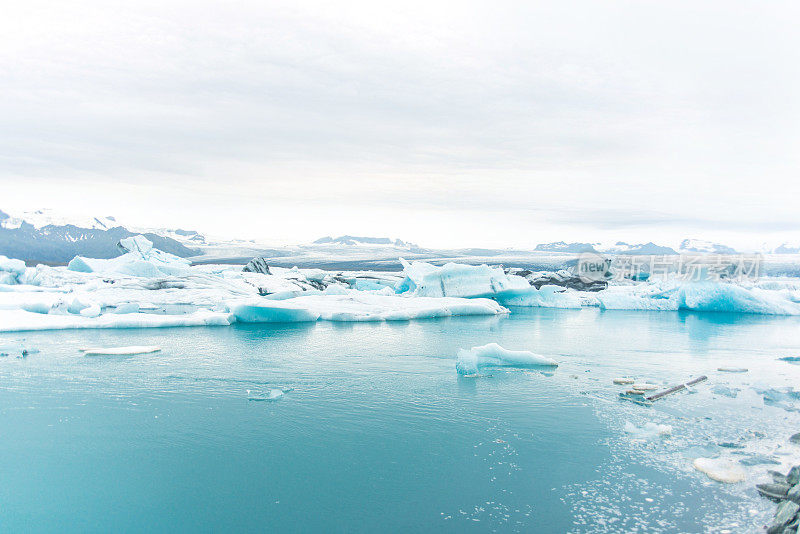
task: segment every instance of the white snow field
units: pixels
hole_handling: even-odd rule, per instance
[[[547,284],[536,290],[525,277],[506,273],[501,267],[477,266],[449,263],[441,267],[423,262],[404,262],[403,273],[307,269],[270,267],[269,274],[244,272],[241,265],[190,265],[189,261],[155,249],[143,235],[121,240],[121,255],[110,260],[76,257],[65,267],[26,267],[22,261],[0,256],[0,331],[95,328],[126,328],[224,325],[240,322],[373,321],[407,320],[464,315],[495,315],[508,313],[506,306],[534,306],[558,308],[598,307],[602,309],[722,311],[759,314],[800,315],[800,281],[768,279],[748,284],[668,281],[615,284],[602,291],[585,292]]]

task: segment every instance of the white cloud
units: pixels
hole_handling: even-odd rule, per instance
[[[120,216],[259,238],[310,239],[321,233],[382,233],[430,244],[521,246],[554,239],[680,239],[684,233],[753,243],[771,231],[776,239],[795,232],[800,115],[796,95],[800,78],[800,39],[794,27],[799,8],[795,3],[587,2],[551,3],[322,3],[141,3],[27,3],[10,6],[0,24],[0,175],[6,194],[0,208],[50,206],[64,209],[109,211]]]

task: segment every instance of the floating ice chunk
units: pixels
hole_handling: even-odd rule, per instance
[[[756,392],[762,395],[764,403],[771,406],[775,406],[783,409],[787,411],[799,411],[795,406],[795,401],[800,400],[800,391],[796,391],[790,387],[785,387],[783,388],[774,388],[760,389],[754,388]]]
[[[612,380],[614,384],[621,385],[633,384],[634,383],[634,379],[630,378],[616,378]]]
[[[497,301],[506,306],[544,307],[549,308],[571,308],[575,309],[583,307],[583,301],[579,295],[575,292],[556,285],[543,285],[538,290],[532,286],[520,289],[510,289],[501,292],[494,297]]]
[[[732,388],[727,386],[721,385],[717,385],[712,388],[712,393],[732,398],[736,398],[738,394],[739,390],[738,388]]]
[[[632,389],[640,391],[650,391],[658,389],[659,386],[654,384],[646,383],[634,383],[631,387]]]
[[[601,309],[622,309],[672,311],[679,310],[707,311],[783,315],[800,315],[800,304],[795,293],[787,290],[769,290],[756,287],[746,287],[732,283],[699,282],[679,283],[670,282],[645,284],[634,286],[625,286],[611,287],[596,294]]]
[[[139,313],[140,309],[139,303],[133,302],[126,303],[122,303],[116,306],[113,313],[118,314],[124,314]]]
[[[84,317],[92,318],[97,317],[101,314],[101,310],[100,306],[96,303],[91,302],[87,307],[80,310],[79,314]]]
[[[25,273],[26,269],[25,263],[21,260],[9,258],[0,254],[0,284],[8,285],[12,285],[20,283],[19,278]]]
[[[404,269],[405,278],[394,287],[398,293],[411,293],[417,296],[440,297],[448,296],[459,297],[489,297],[509,291],[516,290],[530,290],[531,286],[526,279],[519,276],[505,274],[501,268],[484,265],[478,266],[450,263],[440,267],[424,262],[414,262],[410,263],[401,259]]]
[[[719,482],[728,483],[736,483],[745,480],[746,476],[746,472],[738,462],[728,458],[702,458],[696,458],[693,462],[693,467],[699,471],[704,473],[711,479]]]
[[[383,295],[373,292],[350,291],[343,295],[335,295],[318,293],[279,301],[273,301],[262,299],[231,303],[230,308],[235,317],[241,322],[296,322],[321,320],[353,322],[370,321],[388,321],[468,315],[497,315],[508,311],[493,300],[484,299],[410,297],[394,295]]]
[[[122,239],[121,239],[117,245],[126,252],[135,252],[143,256],[148,255],[153,248],[153,243],[144,236],[142,235],[137,235]]]
[[[12,274],[20,275],[24,273],[26,268],[24,261],[17,259],[9,258],[0,254],[0,271],[9,272],[14,273]]]
[[[744,373],[748,372],[748,368],[728,367],[719,367],[717,370],[721,372],[736,373]]]
[[[120,247],[128,252],[118,257],[110,259],[96,259],[77,256],[70,261],[67,268],[72,271],[88,273],[114,274],[148,278],[189,274],[188,268],[190,261],[159,250],[152,247],[152,243],[143,236],[139,235],[121,240]]]
[[[670,425],[657,424],[652,422],[646,422],[642,427],[638,427],[630,421],[626,421],[624,428],[625,432],[641,439],[651,439],[660,436],[670,436],[674,428]]]
[[[147,354],[161,351],[161,348],[157,346],[127,346],[125,347],[97,348],[91,348],[79,349],[87,356],[110,355],[130,355]]]
[[[800,304],[789,300],[782,291],[770,291],[757,288],[747,288],[729,283],[698,282],[681,285],[677,297],[680,309],[703,311],[718,311],[760,314],[793,315],[800,314]]]
[[[347,291],[343,286],[332,284],[328,286],[323,291],[324,294],[329,295],[347,295]],[[393,294],[393,292],[390,293]]]
[[[478,374],[479,370],[484,367],[516,366],[521,367],[533,367],[537,366],[556,367],[558,363],[547,357],[528,351],[517,351],[505,349],[496,343],[490,343],[486,345],[458,351],[456,367],[458,373],[464,375]]]
[[[285,301],[266,301],[254,303],[242,303],[231,306],[231,311],[238,321],[250,323],[276,323],[299,322],[309,322],[316,321],[319,317],[319,313],[310,310],[300,304],[296,304]]]
[[[228,313],[199,310],[193,313],[182,315],[161,315],[140,313],[119,315],[115,314],[103,314],[98,317],[91,318],[78,315],[39,314],[17,309],[18,310],[0,310],[0,332],[76,329],[137,328],[160,327],[200,326],[230,325],[233,317]]]

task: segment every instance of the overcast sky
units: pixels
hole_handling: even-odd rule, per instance
[[[8,211],[47,207],[67,212],[111,215],[136,225],[187,227],[218,235],[288,242],[307,241],[326,234],[388,235],[432,246],[529,246],[553,240],[649,240],[671,243],[685,237],[709,238],[740,246],[800,239],[800,2],[619,2],[318,2],[26,2],[4,3],[0,26],[0,209]]]

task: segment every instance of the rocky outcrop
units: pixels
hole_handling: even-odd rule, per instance
[[[505,270],[507,274],[512,274],[526,278],[530,284],[538,289],[545,285],[553,285],[583,291],[600,291],[606,289],[609,284],[605,281],[586,281],[577,275],[566,270],[560,270],[555,272],[545,271],[532,271],[525,269],[510,268]]]
[[[800,510],[800,465],[791,468],[787,475],[772,471],[773,483],[765,484],[759,484],[755,487],[761,495],[775,501],[779,502],[772,523],[767,529],[767,534],[797,534],[800,521],[798,514]]]
[[[242,270],[245,272],[250,272],[271,275],[269,266],[266,261],[264,257],[255,257],[246,264]]]

